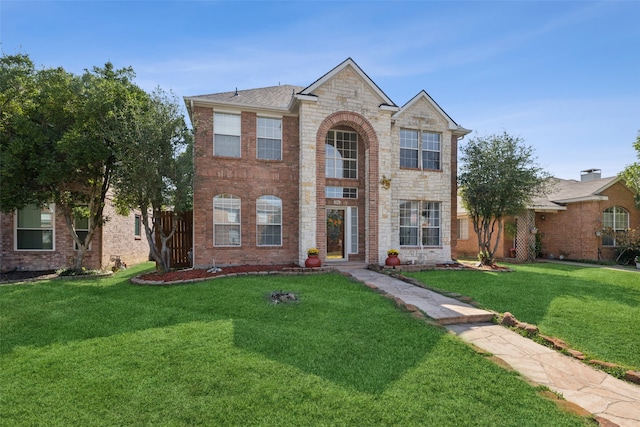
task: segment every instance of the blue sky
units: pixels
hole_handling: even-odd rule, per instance
[[[600,167],[604,176],[612,176],[637,159],[632,145],[640,128],[640,2],[636,1],[534,1],[353,1],[279,1],[14,1],[0,0],[0,47],[4,54],[27,53],[38,66],[60,66],[75,74],[110,61],[118,68],[132,66],[137,75],[136,82],[149,92],[157,86],[173,91],[179,97],[284,84],[307,86],[347,58],[351,56],[394,102],[401,106],[424,88],[457,123],[475,132],[468,137],[506,132],[520,137],[534,147],[540,165],[557,177],[578,180],[580,170]]]

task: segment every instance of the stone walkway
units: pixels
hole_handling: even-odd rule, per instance
[[[564,399],[584,409],[598,418],[602,426],[640,427],[640,386],[620,380],[570,357],[523,337],[510,329],[490,322],[494,314],[481,310],[459,301],[359,266],[337,265],[334,267],[343,273],[347,273],[357,280],[392,295],[407,304],[416,306],[428,316],[467,342],[498,357],[527,379],[562,395]]]

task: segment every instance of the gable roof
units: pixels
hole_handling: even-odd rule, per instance
[[[465,135],[471,132],[471,130],[466,129],[457,124],[437,103],[424,89],[415,96],[404,105],[400,109],[400,110],[393,114],[392,118],[395,118],[402,114],[408,110],[417,102],[422,99],[426,100],[448,123],[449,129],[455,131],[456,134],[461,135]]]
[[[588,181],[584,181],[568,180],[553,178],[553,185],[550,194],[540,197],[534,198],[528,208],[538,212],[567,210],[566,204],[579,202],[608,200],[608,197],[601,194],[601,193],[622,180],[618,175],[613,177],[604,178]],[[463,215],[467,213],[463,206],[460,198],[458,198],[458,215]]]
[[[315,96],[312,92],[328,81],[347,67],[351,67],[369,86],[377,95],[381,97],[383,101],[378,107],[391,107],[394,111],[399,108],[373,81],[355,62],[352,58],[349,57],[324,75],[298,93],[298,95],[307,96]]]
[[[570,203],[589,201],[595,201],[608,200],[608,197],[601,194],[604,191],[621,180],[619,176],[610,177],[586,181],[567,180],[554,178],[553,183],[553,187],[550,194],[534,199],[531,207],[535,210],[562,210],[566,209],[563,205]]]

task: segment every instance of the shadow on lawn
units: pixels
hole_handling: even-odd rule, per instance
[[[423,361],[445,335],[443,331],[430,327],[400,311],[393,303],[368,289],[337,274],[310,276],[246,276],[178,286],[142,287],[129,285],[128,279],[142,270],[129,269],[108,279],[46,282],[36,285],[4,287],[0,288],[0,305],[6,308],[0,321],[3,337],[0,343],[0,354],[10,353],[15,347],[28,346],[42,347],[55,343],[65,343],[199,321],[208,322],[232,319],[234,326],[234,346],[249,351],[355,390],[370,393],[380,393],[405,373]],[[296,292],[300,299],[298,303],[273,305],[268,297],[271,291],[284,290]]]

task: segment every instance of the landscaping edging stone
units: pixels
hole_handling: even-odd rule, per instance
[[[510,312],[506,312],[500,317],[499,324],[504,326],[514,328],[525,332],[530,338],[537,337],[547,346],[554,349],[562,352],[576,359],[602,370],[624,370],[624,367],[614,363],[602,361],[595,359],[587,360],[586,356],[580,351],[570,348],[568,344],[559,338],[539,334],[539,330],[535,325],[531,325],[524,322],[519,322]],[[625,375],[621,379],[640,385],[640,372],[631,370],[626,370]]]
[[[488,309],[494,314],[500,325],[513,328],[522,331],[530,338],[537,337],[541,340],[543,344],[562,352],[578,360],[582,361],[602,370],[610,369],[615,370],[624,370],[624,367],[613,363],[600,361],[595,359],[587,360],[585,355],[581,352],[571,348],[561,339],[540,334],[537,326],[523,322],[518,321],[513,314],[506,312],[502,314]],[[453,292],[447,291],[427,285],[416,279],[391,271],[383,272],[393,277],[411,284],[461,301],[478,308],[484,308],[480,304],[469,297]],[[626,370],[625,375],[621,379],[640,385],[640,371]]]

